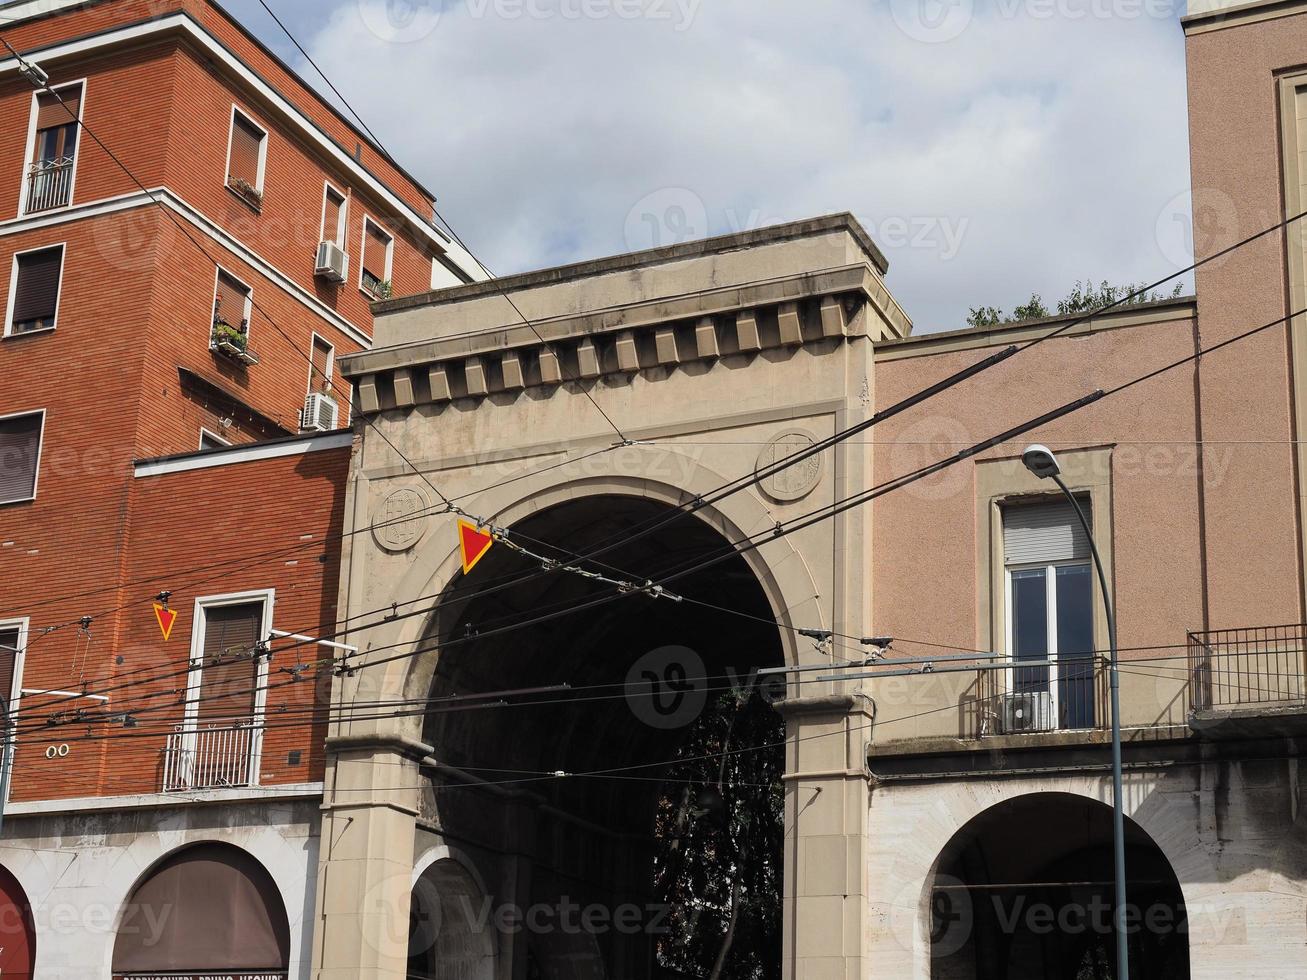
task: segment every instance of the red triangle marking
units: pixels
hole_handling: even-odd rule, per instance
[[[153,606],[156,617],[158,623],[165,641],[169,640],[172,629],[177,617],[177,612],[166,607],[159,603],[154,603]]]
[[[461,520],[458,523],[463,570],[465,574],[469,573],[488,551],[494,541],[492,533],[481,529],[469,522]]]

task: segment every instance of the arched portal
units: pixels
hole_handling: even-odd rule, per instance
[[[0,866],[0,977],[22,980],[31,980],[34,974],[36,939],[30,903],[24,890],[15,877],[6,869]]]
[[[1112,808],[1094,800],[1070,794],[1037,793],[1008,800],[980,814],[959,831],[940,855],[927,895],[934,979],[958,980],[1111,980],[1115,974]],[[1156,980],[1187,980],[1190,974],[1186,911],[1178,880],[1168,860],[1145,830],[1126,818],[1127,915],[1131,974]]]
[[[423,872],[414,886],[410,908],[409,959],[407,977],[411,980],[495,980],[495,942],[487,898],[471,874],[454,860],[446,858],[435,862]]]
[[[714,955],[724,940],[732,902],[740,906],[733,934],[741,939],[727,958],[769,957],[765,933],[775,934],[775,953],[758,977],[779,976],[781,834],[761,832],[746,862],[737,851],[740,824],[780,825],[780,795],[751,784],[747,793],[733,791],[739,771],[672,761],[692,744],[695,757],[737,746],[734,735],[778,743],[785,730],[757,687],[757,669],[782,663],[783,649],[772,607],[753,572],[740,556],[668,585],[683,601],[634,593],[613,600],[614,586],[564,572],[547,573],[508,547],[495,547],[470,575],[454,580],[439,604],[424,645],[440,649],[429,694],[435,701],[423,735],[441,765],[431,771],[439,833],[474,857],[493,895],[494,914],[515,959],[546,980],[632,979],[656,975],[676,915],[668,906],[680,866],[669,868],[669,853],[715,833],[717,865],[704,871],[716,908],[699,919]],[[534,513],[509,529],[517,541],[547,556],[553,545],[574,555],[615,543],[601,559],[611,577],[649,580],[731,549],[723,537],[698,518],[683,516],[645,538],[636,534],[670,512],[667,506],[642,497],[609,495],[571,500]],[[536,692],[470,710],[440,711],[442,698],[527,689]],[[494,635],[497,627],[563,609],[568,615]],[[758,759],[770,761],[778,787],[782,753],[774,746]],[[731,713],[726,725],[706,725],[703,720],[722,710]],[[749,873],[745,886],[733,895],[730,882]],[[770,718],[771,734],[758,735],[761,717]],[[751,894],[773,886],[776,895]]]
[[[274,880],[258,861],[243,850],[225,843],[209,842],[180,849],[155,865],[135,886],[121,916],[114,948],[112,972],[115,980],[169,976],[287,977],[290,937],[286,911]]]

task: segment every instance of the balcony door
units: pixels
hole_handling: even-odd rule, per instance
[[[24,209],[25,213],[33,213],[67,206],[71,201],[83,88],[80,82],[54,90],[37,94],[32,147],[28,170]]]
[[[257,785],[267,677],[267,658],[259,652],[271,629],[272,592],[260,591],[197,599],[191,653],[191,671],[184,722],[170,738],[165,765],[164,790],[205,789]]]
[[[1006,570],[1007,646],[1011,664],[1009,690],[1014,694],[1030,696],[1038,728],[1087,729],[1096,725],[1093,570],[1088,539],[1069,502],[1012,505],[1004,508],[1004,554]],[[1040,665],[1023,667],[1022,662]]]

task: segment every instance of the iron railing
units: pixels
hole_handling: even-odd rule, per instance
[[[1108,724],[1108,672],[1102,657],[1075,656],[1058,659],[1057,666],[1023,667],[1018,663],[1007,669],[978,670],[974,700],[965,706],[964,726],[974,736],[1102,729]]]
[[[1304,676],[1304,635],[1307,625],[1291,625],[1192,632],[1188,634],[1189,706],[1191,711],[1300,704],[1307,700],[1307,681]]]
[[[66,206],[69,202],[73,175],[73,161],[70,157],[54,161],[38,162],[30,165],[28,175],[28,191],[25,209],[28,214]]]
[[[242,786],[249,785],[252,771],[255,726],[252,718],[226,726],[198,727],[194,725],[180,725],[168,736],[163,756],[162,788],[164,792]]]

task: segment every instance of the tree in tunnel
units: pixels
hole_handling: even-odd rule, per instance
[[[779,862],[784,836],[783,747],[785,723],[756,684],[715,697],[689,730],[672,772],[677,782],[669,782],[659,802],[657,817],[656,891],[670,908],[669,927],[657,943],[658,966],[675,974],[719,980],[769,980],[780,975],[783,878]]]

